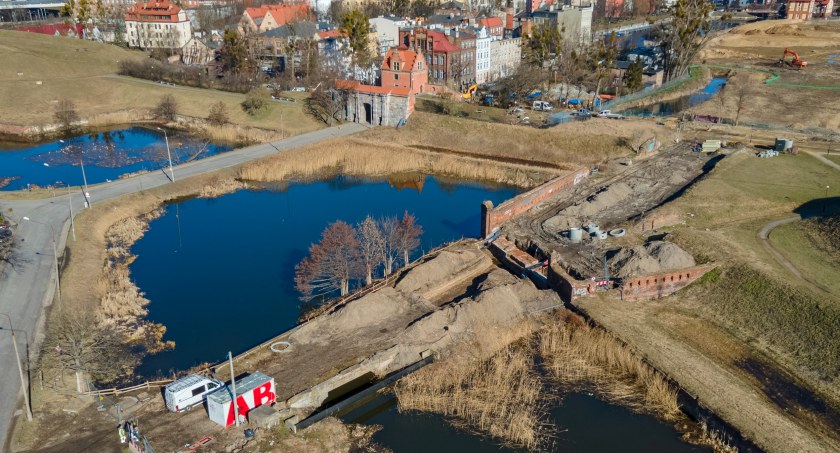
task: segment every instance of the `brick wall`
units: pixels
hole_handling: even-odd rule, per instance
[[[671,213],[669,214],[653,214],[647,216],[636,224],[637,229],[643,232],[658,228],[680,224],[685,223],[681,215],[677,213]]]
[[[630,301],[654,299],[667,296],[671,294],[695,281],[714,268],[714,264],[706,264],[678,270],[649,275],[637,276],[627,279],[625,281],[620,289],[622,300]]]
[[[528,253],[521,250],[513,243],[502,237],[494,239],[488,248],[493,255],[506,267],[516,275],[529,277],[535,284],[538,288],[545,289],[549,286],[546,276],[541,273],[538,268],[540,261]]]
[[[547,275],[549,286],[557,292],[565,303],[572,303],[576,298],[590,296],[595,290],[595,283],[587,280],[578,280],[568,274],[557,261],[552,260],[548,270]]]
[[[493,207],[492,201],[485,201],[482,205],[482,213],[481,236],[485,238],[492,234],[493,230],[498,227],[504,222],[520,215],[559,192],[575,186],[588,176],[589,172],[588,168],[581,168],[573,172],[553,179],[538,187],[504,202],[497,207]]]

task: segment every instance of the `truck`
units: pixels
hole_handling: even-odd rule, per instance
[[[532,107],[533,110],[538,111],[552,111],[553,107],[549,102],[545,101],[534,101]]]
[[[207,398],[207,408],[210,419],[220,425],[226,427],[234,424],[237,416],[244,417],[252,410],[265,404],[274,404],[276,397],[276,390],[274,378],[257,371],[248,376],[236,381],[236,408],[234,408],[232,396],[232,388],[228,387],[224,390],[212,393]]]
[[[172,412],[182,412],[190,410],[195,406],[203,403],[207,396],[217,391],[223,387],[223,382],[211,378],[196,374],[191,374],[168,384],[164,387],[164,399],[167,409]]]

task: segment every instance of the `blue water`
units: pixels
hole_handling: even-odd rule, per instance
[[[158,130],[141,127],[131,127],[124,129],[88,134],[34,146],[18,147],[0,144],[0,181],[9,178],[14,178],[3,190],[27,189],[29,183],[44,187],[54,185],[82,185],[83,179],[80,156],[88,184],[94,184],[116,179],[124,174],[145,170],[159,170],[168,164],[164,134]],[[227,151],[230,147],[213,144],[176,131],[167,131],[174,164]]]
[[[708,452],[708,449],[688,444],[681,440],[680,434],[674,427],[651,416],[637,414],[624,407],[611,404],[590,395],[572,392],[550,408],[547,421],[555,431],[554,437],[539,451],[556,452],[611,452],[634,453],[665,452],[673,453],[690,452]],[[524,450],[506,447],[492,439],[460,430],[452,426],[444,416],[414,411],[399,413],[392,397],[388,393],[340,417],[344,422],[383,426],[372,438],[375,443],[399,453],[524,452]]]
[[[620,113],[630,116],[655,117],[662,117],[675,114],[700,104],[709,100],[725,86],[727,78],[723,77],[715,77],[702,89],[695,93],[672,100],[640,107],[636,107],[624,110]]]
[[[333,221],[360,222],[367,214],[376,217],[413,213],[425,232],[417,255],[444,242],[479,235],[481,201],[490,200],[497,204],[516,195],[517,189],[465,183],[453,183],[430,177],[423,177],[422,191],[412,184],[339,177],[325,182],[293,183],[281,191],[244,190],[213,199],[193,199],[169,205],[162,217],[151,222],[149,232],[131,249],[138,256],[130,268],[133,279],[151,301],[148,319],[168,326],[166,338],[176,342],[176,349],[147,358],[137,372],[145,376],[185,369],[204,361],[215,362],[223,359],[228,351],[241,352],[294,326],[300,313],[300,302],[293,283],[294,267],[305,255],[310,244],[318,241],[322,230]]]

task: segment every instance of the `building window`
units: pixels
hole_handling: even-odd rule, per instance
[[[396,74],[394,74],[394,79],[397,80],[399,79],[399,74],[394,73]]]

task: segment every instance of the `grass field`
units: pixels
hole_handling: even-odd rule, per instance
[[[840,309],[840,258],[833,249],[828,248],[820,237],[814,234],[815,223],[806,221],[779,226],[772,231],[770,238],[775,248],[783,254],[807,279],[828,292],[832,300]]]
[[[840,164],[840,154],[824,154],[824,157],[838,164]]]
[[[273,102],[270,110],[256,117],[248,117],[239,106],[245,97],[241,94],[187,87],[161,85],[153,82],[116,75],[119,60],[147,57],[144,53],[93,42],[29,33],[0,30],[0,99],[0,123],[28,126],[38,126],[53,123],[54,108],[58,100],[65,98],[74,101],[82,119],[130,111],[136,116],[155,106],[164,95],[171,93],[179,104],[178,114],[206,118],[211,105],[220,101],[226,104],[232,123],[280,131],[293,135],[317,129],[324,125],[304,113],[300,95],[296,103]]]

